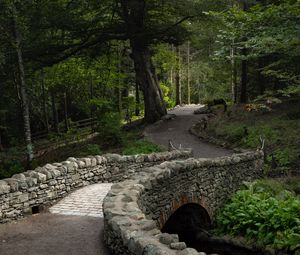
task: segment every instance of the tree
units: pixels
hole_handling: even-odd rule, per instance
[[[13,40],[11,43],[14,47],[16,52],[17,57],[19,81],[19,90],[21,101],[22,112],[24,125],[24,136],[25,138],[28,164],[30,165],[33,158],[34,157],[32,141],[31,140],[31,134],[30,119],[29,108],[26,89],[25,74],[23,61],[22,44],[22,36],[19,27],[20,26],[19,15],[13,1],[4,1],[4,7],[6,8],[8,21],[11,21],[11,29],[7,30],[8,35],[11,32]]]
[[[159,2],[161,1],[141,1],[135,0],[121,1],[101,1],[101,3],[92,1],[87,4],[83,1],[69,3],[62,0],[61,3],[47,3],[46,6],[37,5],[36,9],[42,10],[50,23],[46,24],[53,33],[42,38],[41,33],[45,34],[45,28],[42,32],[38,27],[33,35],[41,40],[36,40],[27,51],[26,57],[33,62],[35,66],[50,65],[61,61],[69,57],[82,52],[83,50],[96,48],[112,40],[129,40],[137,78],[144,96],[145,112],[145,122],[153,122],[159,119],[162,115],[166,114],[166,109],[162,100],[162,96],[155,70],[151,58],[151,45],[161,42],[175,42],[178,44],[183,41],[187,33],[182,23],[193,16],[188,12],[194,9],[189,6],[194,5],[194,1],[187,1],[177,0],[178,4],[183,6],[182,9],[175,8],[173,1]],[[65,19],[64,24],[59,24],[49,17],[49,12],[56,6],[55,14],[59,20]],[[35,22],[44,24],[45,15],[43,21],[39,15]],[[71,29],[66,23],[79,25]],[[73,15],[80,10],[80,15]],[[82,36],[82,31],[86,31],[85,36]],[[56,30],[50,28],[55,25]],[[59,38],[63,39],[61,41],[57,40]]]

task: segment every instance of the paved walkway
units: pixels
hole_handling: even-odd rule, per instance
[[[99,184],[95,184],[84,187],[75,191],[60,201],[49,209],[50,213],[43,213],[26,218],[16,222],[0,225],[0,255],[54,255],[108,255],[110,254],[103,241],[103,215],[102,206],[103,200],[110,188],[112,184],[108,183],[103,183]]]
[[[18,221],[5,224],[0,224],[0,254],[3,255],[110,255],[110,254],[103,241],[103,218],[90,217],[86,216],[79,216],[59,215],[47,213],[41,213]]]
[[[73,192],[69,195],[53,206],[49,209],[50,213],[69,215],[87,216],[96,217],[103,217],[102,203],[104,198],[110,189],[110,187],[113,185],[109,183],[103,183],[97,184],[90,185]]]
[[[192,148],[193,152],[195,158],[203,157],[204,158],[213,158],[215,157],[231,155],[234,152],[215,145],[207,143],[203,141],[191,134],[189,132],[190,127],[199,120],[202,116],[193,114],[194,110],[199,109],[200,105],[187,105],[187,106],[175,108],[174,110],[169,111],[169,113],[177,115],[174,119],[156,123],[147,127],[145,131],[146,138],[155,143],[160,145],[164,147],[168,147],[168,141],[171,140],[174,145],[178,148],[180,145],[184,148]]]

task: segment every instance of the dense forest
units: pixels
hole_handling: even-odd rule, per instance
[[[194,128],[199,137],[233,148],[257,149],[263,143],[265,158],[264,175],[272,179],[247,183],[245,188],[234,196],[218,215],[216,233],[221,235],[242,236],[262,246],[285,252],[275,254],[300,254],[300,222],[299,217],[300,167],[300,0],[290,0],[109,0],[0,0],[0,179],[10,177],[15,174],[48,162],[65,160],[69,156],[79,157],[106,152],[116,145],[118,153],[131,154],[144,153],[162,150],[158,145],[138,140],[142,136],[139,128],[126,132],[134,123],[153,124],[167,114],[167,110],[185,104],[206,104],[206,113],[213,114],[212,118],[205,117]],[[225,105],[225,111],[214,104],[220,102]]]
[[[166,109],[182,104],[203,103],[220,97],[230,104],[243,104],[269,96],[289,96],[299,93],[299,17],[300,3],[296,0],[260,0],[204,1],[198,0],[154,1],[80,1],[65,0],[45,1],[23,1],[1,0],[0,8],[0,151],[6,151],[21,145],[26,145],[25,152],[29,163],[34,158],[35,148],[32,142],[41,137],[52,138],[63,133],[72,133],[77,127],[87,123],[94,129],[108,133],[115,138],[114,134],[123,122],[143,118],[146,123],[153,123],[166,114]]]

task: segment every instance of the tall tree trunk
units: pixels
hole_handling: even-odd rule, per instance
[[[53,123],[54,129],[57,134],[59,132],[58,121],[58,116],[55,100],[55,94],[52,90],[51,95],[51,101],[52,109]]]
[[[20,93],[22,106],[22,110],[24,125],[24,129],[27,152],[27,156],[28,166],[30,167],[32,160],[34,156],[32,141],[31,136],[30,117],[29,108],[26,90],[25,76],[21,46],[21,37],[18,30],[17,23],[17,15],[14,4],[12,4],[12,17],[14,34],[16,53],[17,53],[18,65],[20,88]]]
[[[45,89],[45,86],[44,71],[42,68],[41,73],[41,84],[42,90],[43,106],[43,112],[45,124],[45,127],[48,134],[49,131],[49,122],[48,117],[47,100],[48,102]]]
[[[121,49],[119,45],[118,50],[118,86],[117,90],[118,102],[118,110],[121,115],[122,111],[122,97],[121,80],[121,74],[122,64],[121,60],[122,62],[122,58]]]
[[[140,114],[140,101],[139,86],[140,88],[139,84],[138,79],[136,79],[135,86],[135,95],[136,93],[135,98],[135,116],[139,116]]]
[[[191,102],[191,95],[190,78],[190,42],[188,42],[187,45],[187,103],[190,104]]]
[[[247,97],[247,61],[248,60],[244,59],[242,61],[241,79],[241,90],[240,99],[240,103],[247,103],[248,98]],[[247,56],[247,50],[246,46],[244,46],[241,51],[243,57],[246,58]],[[248,7],[247,0],[243,0],[243,11],[247,11]],[[244,42],[245,41],[248,39],[244,38]]]
[[[147,37],[143,34],[145,30],[145,26],[144,22],[146,17],[147,7],[146,0],[121,0],[120,2],[122,11],[122,15],[127,26],[127,33],[129,37],[130,45],[132,52],[131,56],[133,60],[136,76],[137,79],[144,96],[145,115],[144,120],[148,123],[152,123],[158,120],[167,113],[166,107],[163,101],[163,97],[153,63],[152,62],[149,46],[150,42]]]
[[[69,129],[68,116],[68,104],[67,97],[67,93],[65,90],[64,95],[64,117],[65,127],[65,131],[66,133]]]
[[[258,80],[260,95],[263,95],[265,91],[265,81],[264,77],[261,72],[261,70],[263,67],[263,58],[259,58],[258,61],[259,70],[258,71]]]
[[[90,93],[90,100],[92,100],[94,96],[93,82],[93,78],[91,74],[89,76]],[[93,117],[94,119],[94,113],[92,105],[90,106],[90,110],[91,126],[91,132],[95,131],[94,130]]]
[[[235,57],[235,49],[233,45],[231,45],[230,53],[231,57],[231,81],[232,95],[232,99],[234,103],[237,103],[237,69]]]
[[[176,70],[175,82],[176,86],[176,105],[181,105],[182,101],[181,93],[181,89],[180,72],[180,50],[178,45],[176,48],[177,57]]]
[[[163,101],[163,97],[156,74],[154,66],[152,62],[151,57],[149,50],[147,46],[142,46],[137,42],[133,40],[130,41],[132,52],[132,58],[133,58],[136,77],[144,96],[145,120],[146,123],[152,123],[158,120],[167,113],[166,107]]]
[[[247,103],[247,60],[242,60],[241,80],[241,90],[240,99],[240,103]],[[247,55],[247,49],[244,47],[242,50],[242,54],[245,58]]]

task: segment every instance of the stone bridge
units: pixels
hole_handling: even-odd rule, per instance
[[[262,175],[263,157],[262,152],[249,152],[226,157],[211,159],[197,159],[191,158],[191,151],[187,150],[156,153],[147,155],[123,156],[112,154],[82,158],[70,158],[64,162],[50,164],[22,173],[0,181],[0,224],[40,211],[41,207],[48,207],[78,188],[89,184],[111,182],[115,183],[106,197],[103,204],[104,211],[105,241],[114,254],[150,255],[169,254],[205,254],[190,248],[186,248],[186,243],[180,241],[185,239],[185,233],[180,226],[190,227],[195,225],[205,229],[209,227],[214,221],[216,212],[224,203],[241,185],[243,181],[250,181]],[[160,232],[178,233],[178,229],[173,226],[179,226],[179,236]]]
[[[213,223],[217,211],[224,203],[241,185],[245,181],[250,181],[262,175],[263,157],[263,152],[249,152],[226,157],[211,159],[196,159],[178,160],[171,162],[165,162],[159,165],[145,169],[129,180],[113,185],[103,202],[105,231],[105,242],[115,255],[147,255],[180,254],[185,255],[204,254],[188,247],[184,241],[188,242],[190,238],[198,234],[197,230],[206,229]],[[160,232],[167,230],[169,234]],[[179,237],[173,233],[178,233]]]

